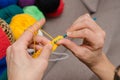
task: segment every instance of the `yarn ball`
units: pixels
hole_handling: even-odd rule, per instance
[[[28,14],[19,14],[15,16],[14,16],[11,21],[10,26],[11,29],[13,33],[14,37],[16,40],[23,34],[25,30],[36,22],[36,19],[31,16]]]
[[[64,9],[64,4],[63,0],[60,0],[60,2],[59,6],[56,11],[55,11],[51,13],[46,14],[47,17],[57,17],[61,15]]]
[[[3,70],[5,71],[0,75],[0,80],[8,80],[7,71],[7,69]]]
[[[11,43],[11,44],[15,42],[13,41],[15,41],[11,30],[10,27],[4,20],[0,19],[0,25],[3,31],[5,32]]]
[[[10,42],[7,36],[4,31],[3,31],[1,27],[0,28],[0,59],[2,59],[6,54],[6,50],[8,47],[9,45],[10,47]]]
[[[35,6],[28,6],[23,8],[24,13],[28,14],[32,16],[37,20],[42,20],[40,19],[45,18],[43,13]]]
[[[55,11],[56,11],[56,10],[58,7],[60,3],[60,0],[36,0],[35,3],[35,4],[44,14],[51,13]]]
[[[19,6],[23,7],[33,5],[35,2],[35,0],[19,0],[18,3]]]
[[[19,6],[15,5],[11,5],[5,8],[1,9],[0,10],[0,18],[4,19],[7,23],[10,23],[12,17],[16,15],[17,14],[23,13],[23,11]],[[6,0],[4,0],[4,1],[5,1]]]
[[[2,57],[4,58],[0,59],[0,77],[2,75],[4,71],[7,67],[6,61],[6,57]],[[1,80],[1,79],[0,78],[0,80]]]
[[[4,8],[10,5],[17,4],[18,0],[0,0],[0,8]]]

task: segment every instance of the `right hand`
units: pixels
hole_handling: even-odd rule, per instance
[[[82,61],[90,67],[95,65],[99,63],[102,59],[102,54],[103,56],[102,52],[103,44],[104,46],[105,33],[95,22],[89,15],[90,14],[85,14],[87,15],[84,15],[77,19],[73,24],[67,31],[68,35],[68,37],[73,38],[77,38],[84,39],[82,46],[81,44],[80,46],[71,41],[67,39],[62,39],[64,40],[59,41],[59,44],[62,44],[72,51],[74,54],[76,56]]]
[[[83,44],[81,45],[80,46],[71,41],[67,39],[63,39],[58,42],[58,44],[61,44],[65,46],[70,50],[71,50],[76,57],[81,61],[85,63],[94,73],[99,76],[101,80],[113,80],[114,74],[114,70],[115,68],[107,58],[102,51],[102,50],[104,43],[105,37],[105,33],[95,22],[89,15],[90,14],[85,14],[87,15],[84,15],[77,19],[73,24],[67,31],[68,37],[73,38],[78,38],[83,39]]]

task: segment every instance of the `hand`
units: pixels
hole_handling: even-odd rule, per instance
[[[45,22],[45,19],[42,19],[42,20],[38,22],[27,30],[26,30],[22,36],[12,45],[7,49],[7,59],[8,75],[8,79],[11,80],[41,80],[44,73],[46,69],[48,64],[48,60],[50,55],[52,46],[49,43],[50,41],[43,37],[37,36],[36,35],[35,39],[38,44],[40,44],[40,46],[38,45],[36,45],[37,49],[39,47],[43,48],[43,49],[40,56],[37,58],[35,58],[35,59],[30,56],[27,51],[29,45],[32,45],[33,35],[34,34],[28,30],[34,30],[32,31],[34,32],[36,31],[34,27],[36,27],[37,31],[40,27],[40,26],[36,26],[36,24],[39,24],[42,26]]]
[[[76,57],[83,62],[94,72],[102,79],[105,80],[109,80],[113,79],[114,71],[114,67],[109,61],[103,53],[102,50],[104,43],[105,37],[105,33],[95,22],[90,16],[89,14],[86,14],[82,16],[76,20],[73,24],[67,31],[67,33],[68,37],[73,38],[78,38],[83,39],[83,44],[81,45],[80,46],[71,41],[67,39],[63,39],[58,42],[58,44],[61,44],[65,46],[70,50],[71,50]],[[110,76],[111,74],[111,78]],[[106,74],[103,74],[104,73]]]
[[[87,14],[85,15],[84,15],[77,19],[73,24],[67,31],[67,33],[68,37],[73,38],[79,38],[84,40],[82,45],[80,45],[80,46],[71,41],[67,39],[62,39],[64,40],[59,41],[59,44],[63,44],[64,45],[74,53],[74,55],[78,57],[78,59],[79,59],[89,66],[93,66],[97,64],[99,61],[102,55],[102,50],[104,43],[105,36],[105,32],[96,24],[88,14]]]

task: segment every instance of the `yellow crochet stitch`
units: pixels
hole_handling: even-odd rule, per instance
[[[57,49],[58,45],[56,43],[60,40],[64,38],[63,36],[57,36],[57,37],[53,39],[50,43],[53,47],[52,48],[52,52],[53,52]],[[41,53],[42,49],[39,49],[37,52],[32,55],[33,58],[37,58]]]

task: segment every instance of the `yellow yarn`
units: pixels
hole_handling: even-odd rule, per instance
[[[56,44],[58,41],[64,38],[63,36],[57,36],[57,37],[53,39],[50,43],[53,47],[52,48],[52,52],[54,52],[57,48],[59,45]],[[37,58],[41,53],[42,49],[40,49],[32,55],[33,58]]]
[[[25,30],[36,22],[36,19],[31,16],[28,14],[19,14],[15,16],[12,18],[11,24],[10,22],[10,27],[13,33],[14,37],[16,40],[23,34]]]

